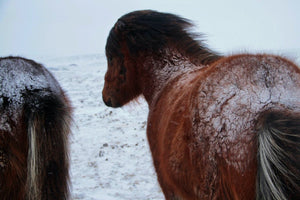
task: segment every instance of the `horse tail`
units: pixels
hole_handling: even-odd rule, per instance
[[[272,200],[300,199],[300,113],[296,113],[292,111],[268,111],[262,115],[259,121],[259,127],[258,143],[259,147],[258,152],[258,165],[257,188],[257,199]]]
[[[39,92],[35,94],[31,94],[24,107],[24,112],[27,125],[28,139],[27,177],[26,186],[27,190],[26,199],[31,200],[64,200],[69,198],[69,177],[68,140],[68,136],[70,132],[71,115],[71,111],[67,98],[51,93],[46,94]]]

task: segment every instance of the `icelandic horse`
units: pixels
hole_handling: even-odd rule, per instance
[[[0,200],[64,200],[69,199],[69,174],[68,139],[72,117],[72,111],[70,102],[58,83],[51,73],[41,65],[31,60],[19,57],[4,57],[0,59]]]
[[[212,51],[190,30],[192,23],[188,20],[172,14],[146,10],[132,12],[120,17],[109,33],[106,45],[106,55],[108,63],[104,87],[102,93],[105,104],[111,107],[120,107],[142,94],[149,105],[149,112],[147,126],[147,136],[159,182],[166,199],[171,200],[217,199],[244,200],[263,199],[267,200],[274,199],[279,200],[300,199],[300,69],[292,62],[279,56],[263,54],[246,54],[227,56],[222,56]]]

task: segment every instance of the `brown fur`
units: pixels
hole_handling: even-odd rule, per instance
[[[203,54],[190,54],[182,43],[186,39],[178,37],[175,41],[172,35],[164,27],[168,25],[176,27],[183,21],[178,16],[152,11],[136,11],[121,17],[110,32],[106,47],[108,62],[108,69],[105,76],[105,83],[103,91],[103,100],[110,107],[120,107],[141,94],[145,97],[149,107],[147,134],[158,179],[166,199],[237,199],[274,198],[269,183],[264,182],[270,174],[276,175],[281,157],[277,158],[274,151],[272,157],[276,157],[275,161],[268,160],[263,164],[257,157],[264,153],[268,154],[268,148],[274,148],[263,136],[278,137],[275,131],[267,131],[275,129],[274,124],[265,124],[269,115],[264,113],[285,113],[293,117],[279,116],[280,120],[290,121],[295,118],[299,124],[300,120],[296,117],[300,112],[300,71],[295,64],[281,57],[270,55],[253,55],[247,54],[221,57],[208,50]],[[294,169],[295,177],[283,173],[286,178],[281,179],[281,184],[296,185],[287,190],[282,189],[280,193],[281,197],[287,196],[287,192],[292,188],[296,189],[293,197],[299,197],[299,182],[300,172]],[[283,144],[282,150],[289,152],[286,156],[299,162],[299,149],[289,151]],[[289,127],[277,129],[292,132],[294,138],[299,137],[298,128],[293,124]],[[161,38],[160,45],[143,42],[143,38]],[[268,164],[276,166],[269,170],[261,169]],[[179,26],[178,32],[187,30]],[[262,188],[267,190],[268,194],[263,194]],[[280,141],[289,144],[290,140]],[[147,29],[153,29],[154,35]],[[215,58],[207,62],[208,57]],[[291,161],[286,167],[291,168]],[[197,42],[200,50],[202,44]],[[157,19],[164,22],[160,25]],[[185,36],[190,38],[187,31]],[[159,37],[155,34],[163,34]]]

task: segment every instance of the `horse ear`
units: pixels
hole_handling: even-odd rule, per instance
[[[115,25],[114,30],[117,32],[121,32],[124,28],[126,26],[125,22],[121,21],[123,20],[118,20]]]

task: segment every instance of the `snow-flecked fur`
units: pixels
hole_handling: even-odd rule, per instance
[[[0,135],[1,139],[0,144],[0,148],[4,154],[7,162],[3,164],[0,174],[0,198],[4,200],[65,200],[69,198],[69,174],[68,137],[70,132],[71,116],[71,108],[70,103],[66,96],[53,76],[42,66],[31,60],[17,57],[0,58],[1,98],[1,103],[0,108],[1,114]]]

